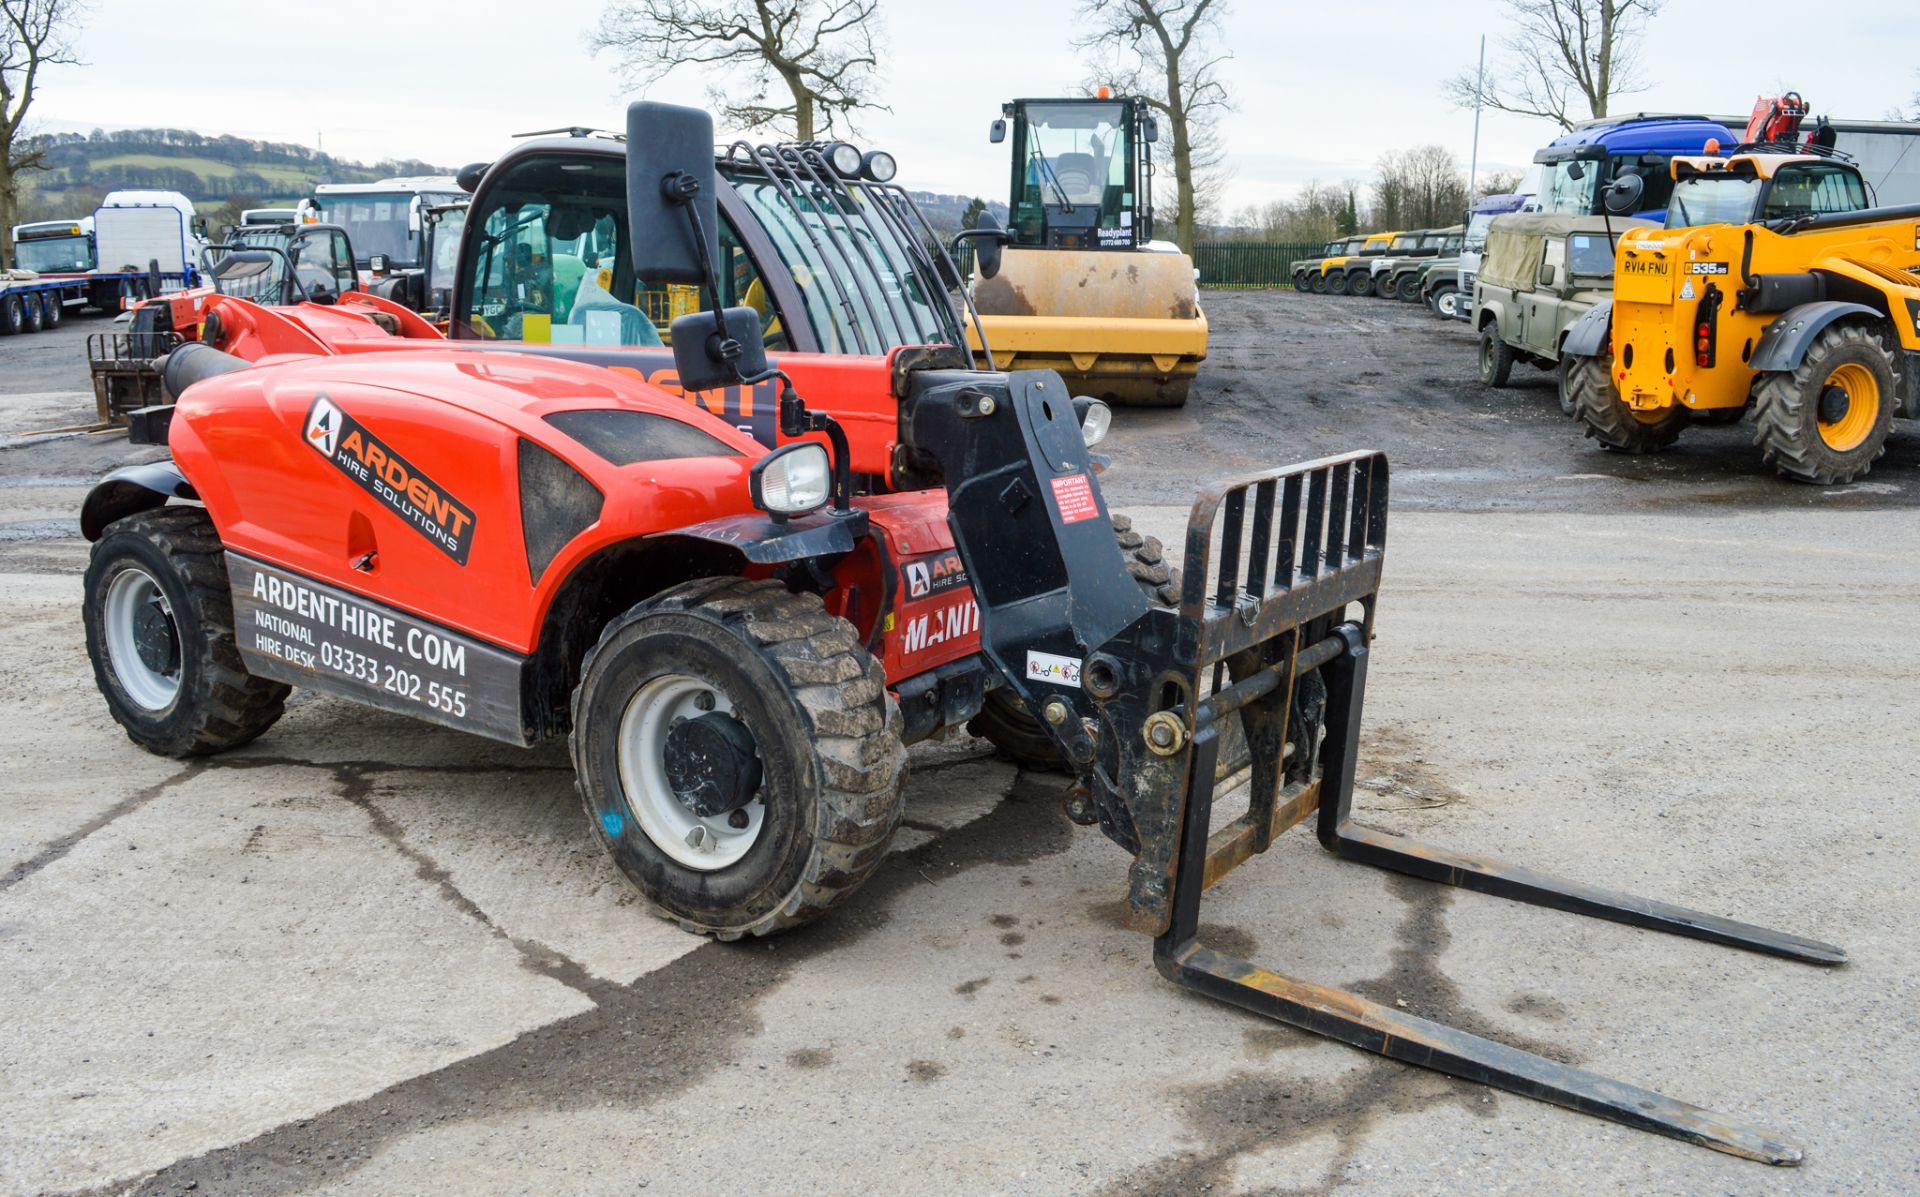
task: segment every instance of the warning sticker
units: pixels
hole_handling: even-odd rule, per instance
[[[230,552],[226,555],[231,584],[236,635],[248,673],[345,696],[368,705],[518,744],[525,743],[521,714],[521,658],[493,646],[343,590]]]
[[[1025,675],[1028,680],[1045,682],[1080,689],[1080,676],[1082,663],[1079,659],[1030,650],[1026,654],[1026,666]]]
[[[452,497],[324,394],[317,394],[310,410],[304,434],[305,442],[463,567],[467,563],[474,522],[473,510]]]
[[[1056,477],[1051,480],[1052,492],[1062,523],[1071,523],[1099,516],[1098,508],[1088,476],[1082,473]]]

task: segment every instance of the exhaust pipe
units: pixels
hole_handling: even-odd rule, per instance
[[[168,403],[176,402],[189,386],[209,378],[249,368],[255,363],[196,342],[189,342],[154,360],[153,367],[160,375]]]

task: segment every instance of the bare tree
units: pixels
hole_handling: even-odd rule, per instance
[[[48,66],[77,64],[70,40],[82,8],[81,0],[0,0],[0,269],[13,262],[12,226],[18,222],[20,176],[27,170],[45,170],[44,153],[27,134],[26,119],[41,83],[40,71]]]
[[[1514,193],[1524,180],[1526,171],[1521,170],[1487,171],[1477,182],[1477,194],[1472,198],[1476,200],[1494,195]]]
[[[1493,109],[1554,120],[1564,129],[1571,129],[1578,119],[1606,117],[1613,98],[1646,89],[1637,72],[1637,41],[1648,19],[1657,15],[1666,0],[1505,0],[1516,28],[1503,42],[1507,60],[1489,70],[1483,88],[1472,70],[1448,80],[1444,91],[1458,106],[1473,107],[1476,99]]]
[[[773,127],[808,142],[851,123],[858,109],[885,109],[873,98],[877,67],[875,0],[615,0],[604,13],[593,43],[596,50],[610,50],[617,56],[623,77],[643,87],[658,83],[680,66],[717,68],[752,85],[743,98],[724,83],[709,87],[709,99],[727,120],[745,131]],[[784,89],[785,103],[776,97],[776,88]]]
[[[1372,225],[1382,229],[1434,228],[1459,223],[1466,206],[1466,181],[1452,152],[1442,145],[1427,145],[1383,155],[1379,161],[1378,174],[1372,186],[1373,204],[1370,215]]]
[[[1217,68],[1231,55],[1214,50],[1224,6],[1219,0],[1083,0],[1081,12],[1094,23],[1094,30],[1076,44],[1111,60],[1108,75],[1119,90],[1139,95],[1166,120],[1176,189],[1175,240],[1191,254],[1201,213],[1211,208],[1224,182],[1224,156],[1214,121],[1232,105]]]

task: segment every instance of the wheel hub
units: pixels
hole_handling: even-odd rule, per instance
[[[1846,389],[1839,385],[1828,385],[1822,392],[1819,403],[1819,421],[1825,424],[1836,424],[1844,420],[1851,406],[1851,399]]]
[[[155,673],[164,675],[173,673],[179,666],[179,637],[173,620],[157,595],[138,607],[132,616],[132,635],[137,657],[144,666]]]
[[[755,798],[763,776],[757,746],[751,731],[735,717],[718,711],[675,722],[667,733],[663,757],[665,774],[676,800],[696,818],[709,819],[739,811]]]

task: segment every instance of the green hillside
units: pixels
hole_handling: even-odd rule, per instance
[[[396,175],[450,174],[452,169],[418,160],[395,160],[369,164],[337,158],[301,145],[202,134],[180,129],[144,129],[84,134],[50,134],[39,139],[48,169],[23,175],[22,221],[76,216],[91,211],[106,192],[119,189],[156,189],[180,191],[205,208],[260,206],[293,201],[310,194],[313,185],[323,182],[368,182]]]

